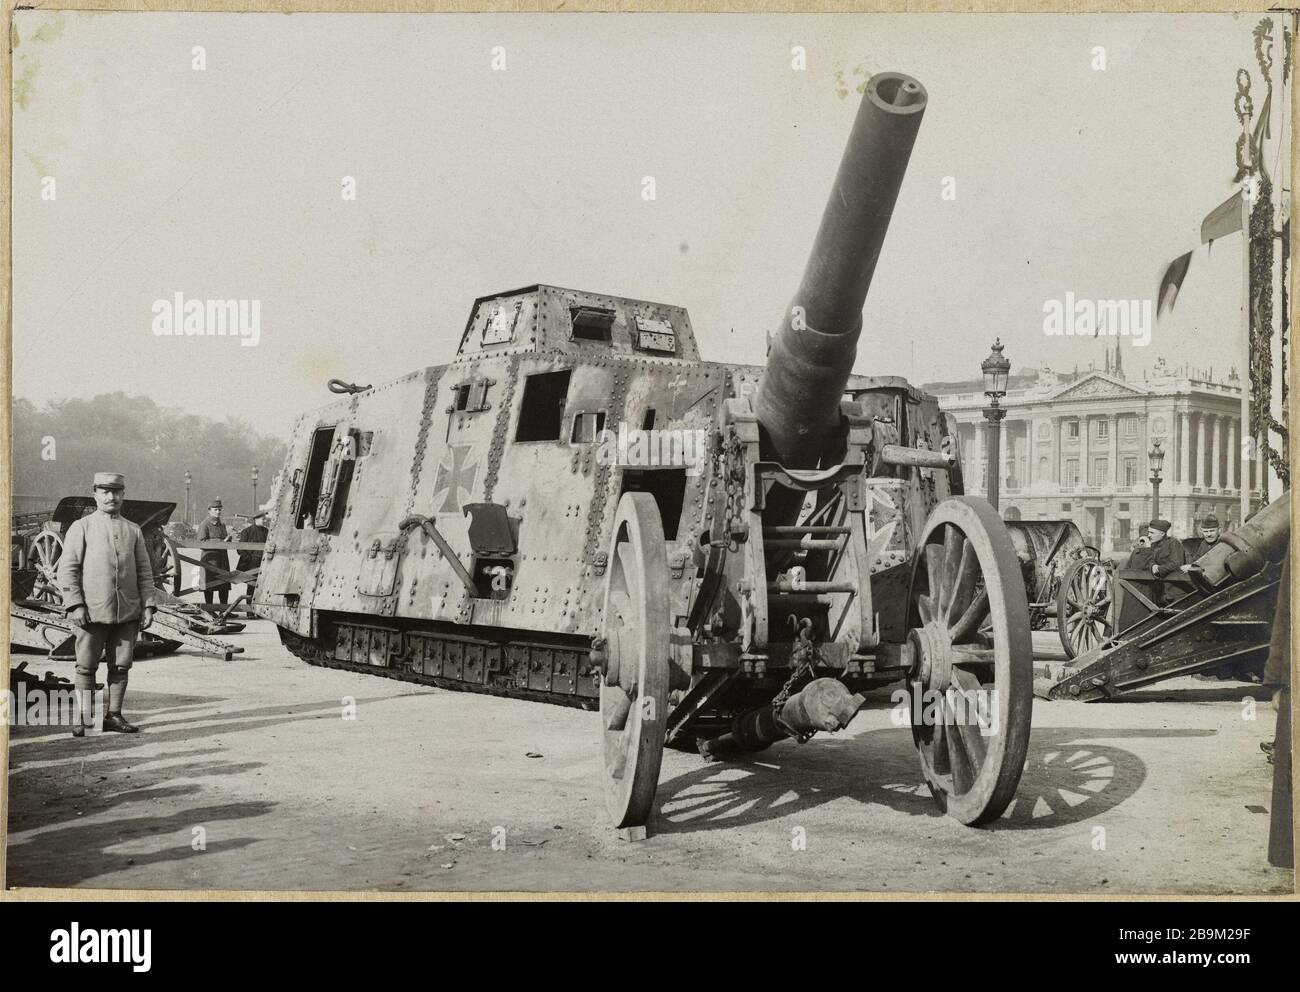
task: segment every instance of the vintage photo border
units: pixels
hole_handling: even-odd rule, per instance
[[[1248,16],[1282,12],[1296,8],[1243,2],[1161,2],[1157,0],[1095,0],[1079,3],[970,0],[964,2],[880,0],[812,0],[806,3],[759,0],[483,0],[279,0],[275,2],[188,2],[184,0],[4,0],[6,25],[11,37],[15,9],[142,12],[243,13],[590,13],[601,12],[814,14],[823,13],[899,13],[959,16],[964,13],[1078,14],[1117,13],[1240,13]],[[1055,893],[807,892],[489,892],[455,891],[385,892],[361,891],[100,889],[88,888],[7,888],[8,780],[8,733],[0,734],[0,765],[4,780],[0,785],[0,902],[83,901],[393,901],[608,900],[627,901],[688,899],[750,901],[790,900],[927,901],[1300,901],[1300,895],[1144,895]],[[5,376],[5,402],[0,415],[0,461],[7,480],[0,497],[0,513],[9,518],[12,512],[12,239],[13,59],[9,44],[2,55],[5,96],[1,113],[4,197],[0,202],[0,215],[6,234],[0,247],[0,299],[5,329],[0,350]],[[1300,167],[1297,100],[1291,100],[1292,189]],[[1300,551],[1299,511],[1292,507],[1290,555]],[[1300,424],[1300,392],[1290,389],[1290,423]],[[1300,631],[1292,629],[1291,664],[1294,684]],[[1288,460],[1294,465],[1300,443],[1289,437]],[[1294,272],[1299,253],[1294,239],[1290,247],[1290,264]],[[9,618],[7,611],[0,620],[7,643]],[[1292,706],[1292,740],[1300,717]],[[8,663],[0,690],[8,690]],[[1292,592],[1292,608],[1300,603],[1300,596]],[[4,595],[9,596],[9,577],[4,578]],[[1294,801],[1293,822],[1300,823]]]

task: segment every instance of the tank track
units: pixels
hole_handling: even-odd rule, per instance
[[[534,702],[542,702],[587,710],[599,708],[598,696],[505,685],[488,681],[474,682],[416,671],[409,652],[402,652],[398,664],[382,665],[369,664],[336,658],[322,643],[277,626],[282,644],[297,657],[309,665],[392,679],[456,691],[471,692]],[[502,652],[528,652],[533,646],[525,644],[509,644],[501,648]],[[560,649],[551,649],[544,649],[549,654],[558,654]],[[424,635],[429,639],[435,639],[433,635]]]

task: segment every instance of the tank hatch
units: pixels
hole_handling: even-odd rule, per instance
[[[647,301],[617,297],[542,285],[537,285],[476,299],[458,349],[458,357],[529,351],[556,351],[584,355],[615,353],[639,358],[699,361],[699,355],[686,308]]]

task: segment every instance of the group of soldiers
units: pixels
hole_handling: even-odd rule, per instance
[[[208,515],[197,528],[196,537],[197,541],[230,541],[232,537],[221,516],[223,508],[222,499],[215,499],[208,505]],[[221,583],[207,580],[207,568],[204,572],[203,591],[206,604],[212,604],[216,594],[221,604],[228,604],[229,583]],[[264,518],[259,516],[252,519],[239,535],[241,542],[265,542],[269,532],[261,522]],[[209,548],[201,553],[200,560],[204,565],[211,565],[223,571],[229,567],[228,552]],[[261,553],[244,549],[239,552],[236,571],[244,571],[256,567],[261,562]],[[255,583],[249,583],[247,591],[250,601],[255,591]]]
[[[58,577],[67,621],[73,627],[76,659],[74,686],[80,702],[78,723],[72,729],[73,736],[82,737],[93,710],[91,704],[100,660],[107,659],[107,705],[102,729],[113,732],[136,733],[139,729],[124,718],[122,711],[135,644],[141,631],[152,625],[158,602],[150,556],[141,528],[121,515],[125,496],[125,479],[121,473],[96,472],[92,490],[97,510],[73,522],[68,528],[58,563]],[[222,500],[214,499],[198,532],[198,540],[232,540],[221,516]],[[243,541],[264,542],[269,531],[256,518],[239,534]],[[223,604],[227,603],[229,583],[203,582],[206,603],[212,603],[214,592]],[[228,552],[206,549],[199,560],[224,570],[229,566]],[[241,549],[237,570],[253,569],[260,561],[260,552]],[[256,585],[249,583],[247,594],[251,597]]]
[[[1158,579],[1164,579],[1178,572],[1186,573],[1191,571],[1194,562],[1212,549],[1219,540],[1221,532],[1218,520],[1213,515],[1203,518],[1200,529],[1201,541],[1189,552],[1182,542],[1170,536],[1172,525],[1168,520],[1157,518],[1149,522],[1145,535],[1130,555],[1128,567],[1151,572]],[[1165,590],[1158,587],[1156,591],[1157,602],[1163,605],[1166,597],[1174,595],[1173,590]]]

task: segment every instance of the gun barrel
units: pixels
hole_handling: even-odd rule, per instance
[[[755,411],[774,456],[789,467],[815,465],[825,435],[836,420],[844,387],[852,370],[862,323],[862,310],[928,97],[920,83],[903,73],[879,73],[868,82],[800,284],[774,340],[755,400]]]

